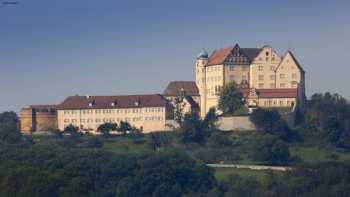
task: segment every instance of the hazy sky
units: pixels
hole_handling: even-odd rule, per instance
[[[291,49],[306,71],[307,94],[326,91],[337,92],[350,99],[350,1],[324,0],[257,1],[211,0],[94,0],[18,0],[18,5],[6,5],[0,0],[0,111],[9,110],[19,111],[20,108],[30,104],[57,104],[70,95],[108,95],[154,93],[162,92],[170,80],[194,80],[194,63],[196,55],[204,48],[209,51],[238,43],[242,47],[260,47],[266,44],[273,46],[281,56],[287,49]]]

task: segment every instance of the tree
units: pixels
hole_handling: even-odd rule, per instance
[[[118,131],[119,131],[124,135],[128,134],[126,133],[128,132],[132,130],[132,129],[131,125],[127,122],[125,121],[121,121],[119,126]]]
[[[186,144],[190,142],[203,143],[205,142],[205,134],[202,128],[202,123],[197,113],[191,113],[189,114],[185,114],[184,119],[184,120],[181,126],[182,134],[182,142]]]
[[[101,125],[100,125],[97,130],[99,132],[104,136],[108,136],[110,133],[110,131],[116,131],[118,129],[118,125],[115,123],[105,123]]]
[[[279,138],[284,140],[286,141],[291,140],[292,134],[290,129],[288,125],[285,120],[283,120],[278,111],[274,109],[273,110],[269,109],[265,109],[257,108],[259,109],[254,110],[250,117],[250,119],[255,125],[258,130],[264,132],[274,135],[278,136]]]
[[[202,126],[201,126],[205,131],[207,137],[209,137],[214,130],[216,130],[217,125],[216,124],[218,117],[217,117],[215,108],[210,108],[203,121],[202,122]]]
[[[275,125],[273,124],[281,119],[281,117],[278,111],[274,109],[272,110],[259,108],[254,110],[250,117],[250,120],[254,123],[258,130],[263,131],[271,131]]]
[[[68,125],[64,130],[65,133],[72,135],[78,135],[79,130],[80,129],[72,124]]]
[[[234,82],[230,82],[222,88],[219,92],[219,99],[218,108],[225,114],[227,114],[232,115],[234,112],[243,107],[244,103],[243,98],[243,96],[239,89],[237,88],[237,84]]]
[[[337,94],[332,94],[328,92],[324,94],[314,94],[309,102],[307,106],[306,121],[306,125],[308,128],[312,128],[325,139],[327,139],[330,143],[343,148],[350,148],[350,106],[349,101]]]
[[[0,143],[11,143],[9,144],[20,142],[21,138],[21,133],[20,133],[18,125],[19,125],[19,120],[16,113],[12,112],[5,112],[0,114]]]
[[[288,163],[288,162],[290,158],[290,154],[288,146],[282,141],[275,137],[268,134],[266,134],[260,138],[254,146],[254,150],[252,154],[252,158],[257,161],[265,162],[269,164],[278,165],[282,165]]]
[[[149,134],[150,138],[149,144],[152,148],[153,150],[158,151],[162,146],[169,145],[169,144],[171,140],[168,138],[170,138],[167,134],[166,132],[153,132]]]
[[[175,106],[174,113],[174,119],[178,125],[181,125],[184,117],[183,118],[185,103],[183,101],[184,97],[182,96],[178,96],[175,98],[174,105]]]

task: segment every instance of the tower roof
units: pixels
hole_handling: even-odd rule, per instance
[[[198,55],[197,58],[200,59],[198,58],[203,58],[207,59],[209,56],[207,52],[203,49]]]

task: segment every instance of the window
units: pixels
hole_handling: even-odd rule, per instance
[[[284,102],[283,101],[279,101],[279,105],[282,106],[283,106]]]
[[[248,69],[249,68],[245,66],[243,67],[242,68],[243,71],[247,71]]]
[[[270,80],[274,80],[275,79],[275,75],[270,75]]]
[[[296,79],[297,78],[297,74],[295,73],[293,73],[292,76],[293,79]]]
[[[69,122],[69,119],[64,119],[64,122],[67,123]]]
[[[298,82],[295,81],[291,82],[292,88],[297,88],[297,83]]]
[[[280,86],[280,88],[284,88],[285,87],[285,83],[281,83]]]
[[[242,80],[247,80],[247,76],[245,75],[243,75],[242,78]]]
[[[263,71],[263,66],[261,65],[258,67],[259,71]]]
[[[270,88],[275,88],[275,83],[270,83]]]
[[[259,83],[258,87],[259,85],[259,88],[264,88],[264,84],[263,83]]]
[[[280,74],[280,78],[283,79],[285,78],[285,74]]]
[[[85,123],[85,119],[81,119],[80,121],[81,123]]]
[[[259,80],[264,80],[264,75],[259,75]]]
[[[275,66],[271,65],[270,67],[270,71],[274,71],[275,70]]]
[[[269,52],[264,53],[267,55],[265,56],[269,56]]]
[[[232,65],[230,65],[230,71],[234,71],[234,66]]]
[[[269,106],[272,106],[272,100],[269,100],[268,103]]]

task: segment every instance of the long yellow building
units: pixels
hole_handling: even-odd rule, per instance
[[[58,106],[57,113],[58,129],[63,130],[70,124],[77,126],[82,130],[91,131],[96,131],[99,125],[106,123],[120,123],[121,121],[125,121],[144,132],[167,130],[167,121],[172,120],[173,118],[173,108],[165,99],[162,95],[155,94],[153,95],[138,95],[116,96],[75,96],[69,97]]]

